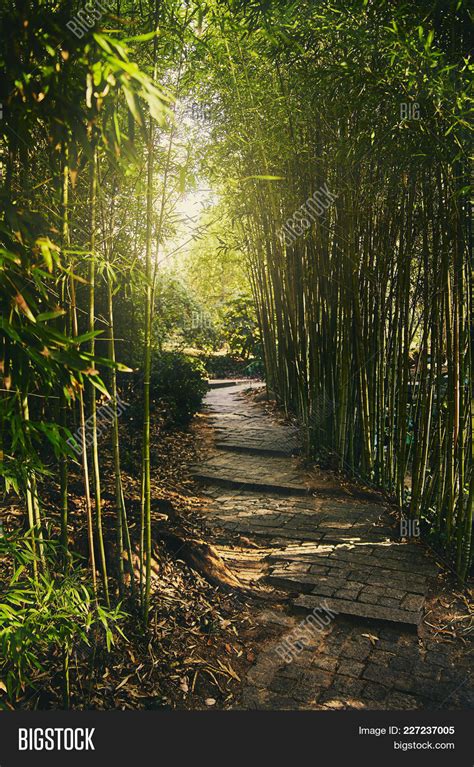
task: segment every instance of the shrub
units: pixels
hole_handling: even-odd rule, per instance
[[[161,410],[165,418],[165,425],[182,427],[188,425],[194,414],[200,409],[207,387],[206,372],[202,362],[198,359],[179,352],[162,352],[154,361],[152,366],[151,389],[151,396],[153,404]]]
[[[261,343],[258,325],[253,302],[249,297],[237,297],[227,305],[223,321],[223,328],[225,340],[231,353],[244,359],[256,358],[261,357]]]
[[[53,575],[57,560],[52,542],[44,542],[45,566],[34,552],[30,534],[0,537],[0,557],[3,586],[0,598],[0,685],[13,704],[25,691],[38,689],[44,682],[45,673],[51,680],[57,675],[57,664],[59,663],[64,706],[69,708],[69,667],[71,656],[81,648],[93,647],[101,638],[109,651],[118,635],[124,636],[119,624],[126,618],[120,607],[106,608],[98,604],[93,597],[88,573],[76,563],[68,575]],[[45,571],[36,573],[42,565]]]
[[[245,376],[263,378],[265,373],[264,364],[261,358],[257,357],[249,362],[244,368],[244,372]]]
[[[202,358],[209,378],[235,378],[246,376],[245,369],[247,365],[247,361],[230,354],[211,354]]]

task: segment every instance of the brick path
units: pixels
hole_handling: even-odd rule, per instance
[[[466,706],[470,693],[465,667],[451,647],[436,642],[424,644],[416,633],[422,618],[429,581],[439,569],[418,542],[400,542],[387,506],[379,497],[346,483],[333,473],[303,466],[297,455],[300,446],[296,430],[242,393],[250,384],[246,382],[226,387],[222,381],[207,394],[205,409],[215,437],[213,449],[193,471],[208,499],[207,521],[234,536],[244,536],[255,544],[253,549],[222,546],[221,553],[243,580],[282,589],[289,611],[265,610],[260,619],[281,634],[261,651],[247,678],[242,703],[243,707],[274,708],[401,708]],[[321,613],[331,616],[326,626],[312,619]]]

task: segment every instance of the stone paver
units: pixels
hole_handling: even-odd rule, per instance
[[[358,545],[318,546],[311,544],[291,545],[271,555],[270,560],[279,562],[271,571],[270,580],[280,587],[295,588],[306,593],[294,600],[295,606],[310,609],[318,606],[323,597],[331,609],[346,614],[384,620],[392,620],[417,625],[421,620],[425,594],[428,587],[428,576],[436,574],[436,566],[424,556],[419,546],[408,550],[406,545],[390,541],[375,545]]]
[[[224,389],[222,380],[217,389],[212,389],[206,399],[206,411],[212,418],[212,424],[216,434],[216,448],[238,452],[290,456],[299,450],[299,439],[297,430],[277,419],[272,419],[258,404],[247,401],[243,402],[240,396],[243,390],[251,388],[261,388],[263,384],[254,384],[247,382],[232,385]]]
[[[219,501],[212,508],[212,519],[218,519],[221,526],[230,530],[244,534],[262,535],[283,538],[334,543],[348,543],[366,540],[370,536],[371,541],[385,541],[393,535],[392,525],[381,507],[363,503],[356,499],[348,497],[344,503],[339,499],[335,507],[331,499],[311,495],[304,497],[283,497],[279,494],[267,492],[263,495],[241,488],[227,488],[224,492],[221,487],[206,485],[205,489],[206,495]]]
[[[378,625],[361,620],[356,625],[341,616],[322,631],[315,631],[311,639],[298,647],[299,626],[295,618],[292,625],[282,623],[280,615],[269,612],[263,617],[270,625],[273,621],[284,629],[283,636],[267,643],[248,675],[242,703],[245,708],[298,710],[371,709],[377,710],[471,708],[474,703],[469,666],[459,647],[454,650],[451,643],[423,641],[411,632],[401,632],[395,624]]]
[[[242,489],[252,489],[283,494],[287,496],[313,493],[317,495],[341,496],[346,494],[344,488],[331,475],[324,472],[303,472],[299,465],[299,459],[295,457],[270,454],[261,455],[240,453],[236,455],[231,451],[221,449],[206,461],[194,469],[194,476],[203,482],[211,482],[230,487]]]

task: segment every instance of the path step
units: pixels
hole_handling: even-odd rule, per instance
[[[400,573],[398,578],[396,572],[377,568],[372,571],[351,569],[350,567],[342,568],[327,568],[320,566],[321,572],[317,572],[316,568],[311,572],[301,573],[283,568],[272,569],[269,579],[281,586],[286,582],[290,588],[306,593],[310,592],[324,596],[334,596],[340,591],[348,592],[340,596],[349,597],[349,591],[351,596],[358,599],[363,595],[371,595],[374,586],[377,598],[390,600],[388,606],[397,607],[392,601],[402,599],[402,595],[411,594],[424,595],[427,586],[426,579],[421,578],[417,579]],[[378,601],[371,597],[366,601]]]
[[[261,386],[265,386],[263,382],[257,382],[253,379],[207,379],[207,382],[210,389],[225,388],[235,386],[241,386],[245,384],[249,386],[254,386],[257,384]]]
[[[302,593],[293,603],[297,606],[313,609],[322,600],[328,600],[329,606],[337,612],[345,614],[417,625],[420,621],[428,583],[428,576],[433,573],[433,567],[417,547],[394,543],[369,546],[318,546],[311,544],[289,546],[270,555],[268,561],[274,563],[268,578],[273,585]]]
[[[400,544],[393,541],[379,544],[371,541],[361,545],[347,546],[343,545],[335,546],[321,546],[313,544],[297,544],[288,546],[270,555],[272,561],[288,561],[311,565],[313,568],[326,567],[354,571],[364,568],[376,578],[383,570],[388,576],[393,570],[394,576],[405,577],[416,582],[421,581],[425,582],[427,577],[436,573],[436,566],[424,556],[424,550],[420,547],[416,547],[409,544]]]
[[[277,494],[288,496],[292,495],[297,496],[301,496],[308,495],[312,490],[298,484],[277,484],[253,481],[247,481],[242,478],[234,478],[230,476],[225,476],[218,472],[213,472],[209,470],[203,471],[196,470],[191,472],[193,477],[204,484],[214,484],[223,487],[233,489],[242,489],[246,491],[264,492],[268,491]]]
[[[193,469],[193,476],[203,482],[211,484],[215,483],[226,487],[282,494],[303,496],[312,493],[323,496],[342,496],[347,495],[347,491],[328,473],[314,473],[310,475],[300,469],[296,459],[276,455],[256,456],[242,453],[238,456],[229,451],[218,451],[220,452]]]
[[[269,430],[268,424],[262,423],[260,419],[244,419],[236,413],[227,413],[225,417],[211,417],[212,425],[215,429],[218,444],[221,449],[240,449],[244,452],[267,454],[279,454],[288,457],[301,451],[300,445],[294,434],[276,424],[273,429]]]
[[[422,617],[422,609],[416,610],[399,609],[386,607],[375,604],[364,603],[342,599],[337,599],[307,595],[302,595],[293,601],[293,605],[312,611],[317,608],[326,607],[338,614],[348,615],[378,620],[411,625],[418,626]]]
[[[360,536],[356,536],[352,533],[334,529],[326,530],[315,527],[314,530],[301,530],[296,531],[290,527],[287,528],[276,525],[273,526],[261,525],[250,520],[246,523],[242,521],[229,520],[217,514],[215,520],[223,527],[237,533],[259,537],[274,539],[280,539],[316,542],[327,544],[356,544],[362,541],[366,531],[362,530]],[[383,533],[378,534],[371,532],[371,540],[383,542],[387,539],[387,535]]]
[[[212,521],[217,519],[220,525],[234,531],[246,534],[287,539],[298,545],[302,541],[315,541],[334,544],[365,542],[380,543],[393,538],[394,530],[389,519],[384,518],[383,510],[377,505],[352,499],[324,498],[312,495],[300,496],[292,496],[252,492],[239,488],[229,488],[226,493],[216,486],[206,486],[205,493],[213,499],[208,518]],[[307,549],[301,549],[299,555],[308,553]],[[283,548],[282,557],[287,556]]]
[[[281,448],[275,447],[262,447],[254,446],[244,442],[219,441],[219,442],[214,443],[214,447],[219,450],[223,450],[232,452],[263,456],[267,455],[271,456],[273,455],[277,456],[288,457],[300,454],[301,450],[296,447]]]

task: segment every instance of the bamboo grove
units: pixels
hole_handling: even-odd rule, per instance
[[[225,64],[209,81],[208,99],[217,90],[214,167],[219,178],[243,178],[240,194],[227,194],[248,258],[262,335],[268,384],[289,413],[295,413],[302,424],[309,451],[329,460],[336,467],[384,489],[411,516],[420,520],[425,534],[443,550],[462,580],[468,571],[471,554],[473,486],[472,457],[472,239],[469,200],[468,43],[461,30],[466,11],[463,3],[404,5],[395,12],[390,3],[347,3],[310,3],[276,4],[264,12],[255,2],[250,32],[244,21],[250,13],[249,4],[228,23],[217,44]]]
[[[74,18],[82,3],[36,1],[5,4],[1,13],[2,58],[1,101],[2,221],[0,227],[0,352],[2,380],[0,406],[2,502],[18,494],[24,503],[26,535],[2,535],[2,555],[11,553],[16,566],[11,585],[25,572],[31,572],[32,583],[10,590],[11,604],[2,606],[2,657],[12,659],[14,668],[6,679],[10,696],[25,683],[23,666],[39,664],[36,647],[54,637],[64,648],[64,702],[69,702],[69,657],[74,638],[87,641],[90,625],[105,628],[107,646],[113,641],[114,627],[123,617],[117,598],[131,597],[146,623],[149,608],[151,562],[149,399],[144,396],[142,465],[143,476],[139,540],[140,578],[131,569],[132,545],[122,482],[117,376],[131,373],[130,363],[146,371],[136,385],[148,391],[154,274],[151,262],[165,210],[155,212],[154,169],[167,173],[157,147],[172,134],[173,112],[172,74],[167,88],[164,82],[183,46],[186,11],[177,3],[124,7],[79,31]],[[112,562],[104,541],[102,489],[105,475],[98,443],[100,420],[106,406],[109,421],[115,492],[115,554]],[[128,365],[119,360],[115,332],[119,291],[128,297],[127,307],[143,304],[142,349],[132,349],[131,333],[122,341]],[[69,487],[72,466],[81,471],[84,509],[71,506]],[[71,542],[72,528],[86,528],[88,567],[84,568]],[[52,513],[44,492],[51,478],[59,480],[60,492]],[[159,188],[162,201],[173,196],[174,177]],[[132,216],[122,223],[132,195],[137,203]],[[157,44],[158,24],[169,33],[164,43]],[[41,622],[57,610],[57,626]],[[36,606],[20,611],[25,602]],[[31,585],[34,601],[27,596]]]

